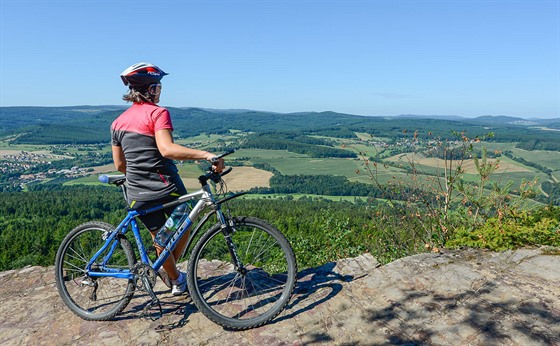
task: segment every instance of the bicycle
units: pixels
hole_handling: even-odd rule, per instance
[[[63,240],[58,250],[55,262],[56,284],[62,300],[71,311],[85,320],[109,320],[123,311],[132,298],[135,290],[147,292],[151,300],[144,308],[144,313],[152,318],[154,308],[158,318],[162,316],[161,304],[153,290],[158,272],[181,238],[188,232],[195,221],[200,220],[189,236],[185,250],[190,249],[197,234],[201,234],[190,253],[187,268],[188,291],[196,307],[210,320],[224,327],[236,330],[248,329],[268,323],[282,311],[290,300],[296,281],[297,267],[292,248],[284,235],[265,221],[252,217],[227,217],[221,209],[224,203],[245,194],[241,192],[216,200],[209,181],[223,186],[222,177],[231,171],[231,167],[221,173],[210,171],[199,177],[200,190],[181,196],[175,201],[143,210],[128,209],[127,215],[116,228],[108,223],[97,221],[88,222],[75,227]],[[142,239],[136,217],[187,202],[194,204],[190,212],[159,256],[153,262],[149,257]],[[100,181],[120,186],[126,198],[125,175],[101,175]],[[130,228],[141,260],[136,260],[136,253],[127,237]],[[213,215],[218,222],[205,231],[201,231]],[[218,156],[223,157],[235,151],[231,150]],[[204,210],[209,210],[200,219]]]

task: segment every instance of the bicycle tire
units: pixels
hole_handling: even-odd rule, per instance
[[[85,268],[88,262],[105,242],[104,237],[115,228],[111,225],[103,222],[95,221],[82,224],[73,229],[65,238],[58,249],[55,261],[55,275],[57,287],[62,300],[73,313],[86,320],[97,321],[108,320],[124,310],[132,298],[135,288],[133,280],[121,279],[110,277],[102,277],[92,278],[85,275]],[[131,269],[137,261],[132,246],[124,235],[120,235],[114,240],[119,242],[107,265],[115,269]],[[100,255],[98,260],[102,260],[106,253]]]
[[[188,282],[189,292],[196,306],[207,318],[224,327],[234,330],[242,330],[261,326],[276,317],[285,307],[289,301],[296,283],[297,265],[293,251],[285,236],[274,227],[260,219],[248,217],[239,217],[228,220],[233,224],[232,240],[236,247],[238,255],[244,265],[244,270],[237,270],[231,262],[231,256],[225,241],[221,224],[217,224],[204,233],[194,247],[188,262]],[[255,252],[249,252],[254,248]]]

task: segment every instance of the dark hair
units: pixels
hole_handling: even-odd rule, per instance
[[[141,92],[135,89],[129,89],[129,90],[122,98],[124,101],[136,103],[150,102],[153,103],[155,95],[151,94],[146,90],[145,92]]]

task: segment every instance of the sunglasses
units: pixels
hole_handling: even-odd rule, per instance
[[[151,84],[149,87],[149,93],[155,95],[161,92],[162,84]]]

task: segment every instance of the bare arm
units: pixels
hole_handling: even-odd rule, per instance
[[[162,156],[169,159],[180,160],[206,160],[210,161],[215,155],[209,152],[185,147],[181,145],[174,143],[171,131],[167,129],[156,131],[155,138],[157,147]],[[224,164],[221,158],[218,163],[214,165],[216,170],[219,171],[223,170]]]
[[[112,153],[114,164],[117,170],[123,173],[126,173],[126,162],[125,158],[124,153],[122,150],[122,147],[118,146],[112,146]]]

